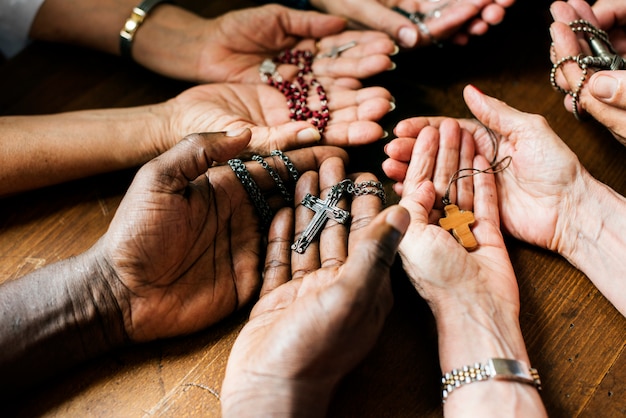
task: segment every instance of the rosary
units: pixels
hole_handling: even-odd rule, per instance
[[[550,82],[554,88],[564,94],[572,96],[572,110],[576,119],[580,119],[578,108],[578,103],[583,85],[586,81],[589,67],[600,70],[619,70],[626,69],[626,62],[616,51],[612,45],[606,32],[597,28],[589,22],[581,19],[568,23],[574,33],[584,33],[593,55],[589,56],[582,54],[575,56],[566,56],[557,61],[553,66],[550,75]],[[576,62],[582,72],[581,77],[574,90],[566,90],[562,88],[557,84],[555,79],[557,70],[566,62]]]
[[[285,95],[290,112],[291,121],[310,121],[322,134],[328,123],[330,118],[327,95],[324,88],[313,75],[312,66],[314,56],[311,51],[299,50],[286,50],[274,59],[265,59],[259,70],[261,79],[269,85],[276,88]],[[277,71],[277,64],[294,64],[299,68],[295,81],[291,82],[284,80]],[[320,101],[320,110],[311,110],[307,103],[310,88],[315,88]]]

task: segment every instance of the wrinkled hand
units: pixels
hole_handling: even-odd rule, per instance
[[[324,137],[320,142],[318,130],[307,122],[291,122],[285,96],[275,88],[262,84],[208,84],[194,87],[165,103],[161,112],[170,124],[170,131],[161,136],[164,142],[156,145],[159,153],[171,148],[171,138],[180,138],[191,132],[237,131],[249,127],[252,131],[252,139],[243,154],[256,153],[267,156],[272,149],[287,150],[316,144],[340,146],[349,146],[371,143],[383,137],[384,131],[376,122],[392,109],[392,97],[386,89],[379,87],[373,87],[355,90],[332,86],[326,88],[330,113],[330,121],[324,132]],[[320,106],[317,94],[310,94],[311,108],[316,109]]]
[[[471,139],[460,127],[456,120],[442,118],[439,127],[426,126],[419,130],[409,163],[400,204],[409,210],[411,223],[399,248],[399,253],[408,276],[415,287],[432,309],[437,325],[439,360],[443,372],[490,357],[519,359],[528,363],[528,357],[519,324],[520,301],[517,281],[499,227],[497,193],[493,175],[482,173],[466,179],[473,185],[462,185],[450,194],[450,200],[457,203],[463,209],[473,209],[475,220],[472,229],[479,247],[469,252],[458,243],[449,232],[429,221],[440,179],[449,178],[459,169],[464,168],[463,162],[472,149]],[[444,414],[451,417],[517,415],[540,417],[547,416],[536,389],[526,385],[508,386],[506,394],[515,400],[504,406],[494,394],[502,388],[502,383],[492,380],[482,385],[471,386],[466,390],[453,392],[444,405]],[[476,155],[471,166],[479,170],[485,170],[491,166],[482,155]],[[470,207],[462,202],[470,200]]]
[[[485,126],[494,132],[498,141],[497,161],[508,155],[512,157],[510,166],[496,175],[497,189],[502,226],[513,236],[524,241],[555,251],[559,251],[562,230],[579,200],[584,198],[585,191],[581,181],[581,173],[586,171],[576,156],[551,129],[543,117],[520,112],[497,100],[484,95],[469,85],[464,92],[466,104],[478,120],[459,120],[461,127],[473,137],[476,143],[477,152],[491,161],[494,153],[493,141]],[[400,122],[395,130],[398,139],[388,145],[386,151],[391,159],[385,162],[384,168],[387,175],[395,180],[407,182],[407,167],[415,137],[428,125],[441,129],[443,118],[415,118]],[[407,193],[399,188],[401,194]]]
[[[467,44],[470,35],[484,35],[490,26],[500,23],[504,17],[505,9],[512,5],[515,0],[444,0],[432,3],[416,0],[312,0],[312,5],[331,14],[348,18],[357,25],[385,32],[398,42],[402,47],[409,48],[431,44],[430,37],[420,32],[415,24],[405,17],[392,10],[393,7],[398,7],[410,13],[414,12],[429,13],[438,8],[441,12],[439,17],[426,19],[426,24],[431,35],[438,40],[451,38],[454,43],[461,44]]]
[[[439,127],[427,126],[420,130],[414,144],[403,184],[401,204],[411,213],[411,224],[399,250],[404,268],[415,287],[437,313],[445,303],[459,298],[465,300],[487,288],[494,295],[514,305],[518,297],[516,281],[499,228],[497,197],[493,175],[482,174],[458,180],[457,187],[451,189],[449,200],[463,210],[474,210],[475,222],[471,228],[479,244],[478,248],[470,252],[463,248],[450,233],[437,225],[437,220],[443,215],[432,216],[434,208],[441,209],[443,205],[434,199],[445,192],[449,179],[461,168],[473,167],[484,170],[490,165],[482,155],[472,159],[474,150],[471,137],[461,129],[457,121],[442,118]]]
[[[292,210],[285,209],[276,217],[271,229],[261,298],[252,310],[249,321],[238,336],[230,356],[222,392],[223,416],[246,416],[245,410],[255,410],[257,415],[272,415],[263,405],[298,416],[305,410],[311,416],[324,414],[331,391],[340,378],[362,360],[375,343],[392,304],[389,269],[394,259],[397,246],[409,221],[406,211],[396,206],[380,214],[381,202],[378,197],[367,195],[354,198],[350,207],[342,201],[343,208],[350,211],[352,218],[349,235],[346,227],[329,220],[318,242],[314,242],[303,255],[293,253],[289,246],[293,239],[293,230],[302,231],[314,213],[300,205],[296,210],[295,221]],[[319,173],[307,172],[298,183],[296,201],[309,192],[318,195],[346,178],[342,163],[334,158],[323,163]],[[353,181],[375,180],[371,174],[362,174]]]
[[[578,107],[579,113],[587,112],[608,128],[611,132],[621,143],[626,145],[626,125],[622,122],[626,116],[626,71],[595,71],[589,67],[587,79],[580,92]],[[602,22],[598,19],[589,4],[582,0],[571,0],[567,2],[555,2],[550,8],[555,21],[550,28],[553,44],[551,59],[553,63],[566,56],[591,55],[587,42],[580,42],[580,36],[573,33],[568,24],[576,19],[583,19],[604,30],[610,31],[614,26],[606,26],[619,22],[618,17],[626,13],[626,9],[617,11],[607,12],[607,3],[598,5],[602,18]],[[571,61],[561,65],[561,70],[557,72],[556,83],[564,90],[575,91],[581,79],[582,71],[576,63]],[[615,45],[617,52],[622,54],[626,53],[626,43],[624,39],[624,31],[620,28],[611,31],[611,40],[616,39]],[[571,95],[565,95],[564,104],[567,110],[571,112],[573,104]]]
[[[215,161],[223,161],[237,154],[251,138],[248,130],[225,138],[224,133],[198,134],[190,135],[169,151],[146,164],[138,173],[104,237],[96,244],[97,252],[123,315],[126,332],[131,341],[148,341],[197,331],[222,319],[249,301],[258,290],[263,252],[261,246],[263,235],[251,201],[230,167],[226,165],[211,167]],[[332,156],[347,157],[341,149],[328,147],[314,147],[288,153],[295,166],[300,170],[316,169],[325,158]],[[275,185],[259,163],[249,163],[249,171],[263,191],[274,191]],[[283,179],[289,179],[288,174],[281,160],[267,159],[280,172]],[[285,202],[280,199],[268,199],[275,209]]]

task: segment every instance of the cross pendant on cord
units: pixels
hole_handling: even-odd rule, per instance
[[[345,224],[351,214],[335,205],[339,202],[344,190],[343,184],[341,183],[332,188],[328,196],[323,200],[308,193],[302,201],[302,205],[314,211],[315,215],[296,242],[292,243],[291,249],[300,254],[304,253],[309,246],[324,226],[328,219],[332,219],[338,223]]]
[[[469,227],[475,220],[473,213],[470,211],[462,211],[456,205],[450,204],[445,206],[444,210],[446,214],[444,218],[439,219],[439,225],[444,229],[449,231],[451,230],[453,235],[462,246],[469,250],[479,246]]]

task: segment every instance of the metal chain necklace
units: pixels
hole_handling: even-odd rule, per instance
[[[318,129],[321,135],[329,123],[330,117],[327,95],[324,88],[313,75],[312,67],[314,56],[311,51],[303,50],[286,50],[274,59],[266,59],[259,69],[261,79],[269,85],[278,89],[286,97],[292,121],[308,121]],[[277,71],[277,64],[289,64],[298,66],[298,71],[294,82],[285,81]],[[311,110],[308,105],[309,90],[315,89],[320,102],[320,110]]]

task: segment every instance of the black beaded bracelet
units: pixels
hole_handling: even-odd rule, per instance
[[[136,31],[143,22],[150,11],[156,6],[162,3],[174,3],[170,0],[143,0],[138,6],[134,8],[130,16],[126,21],[120,33],[120,53],[122,57],[132,60],[131,48]]]

